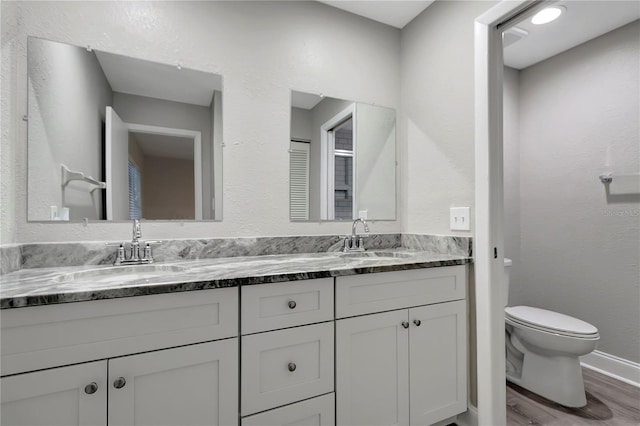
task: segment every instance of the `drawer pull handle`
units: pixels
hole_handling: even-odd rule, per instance
[[[290,372],[294,372],[295,371],[297,367],[296,364],[291,362],[291,363],[288,364],[288,369]]]
[[[409,323],[407,321],[403,321],[401,324],[403,328],[407,329],[409,327]]]
[[[288,303],[288,307],[291,309],[295,309],[297,305],[295,301],[291,300]]]
[[[414,319],[413,323],[417,326],[420,326],[421,325],[421,321],[418,319]]]
[[[96,382],[89,383],[91,384],[86,385],[84,389],[85,393],[90,395],[95,393],[98,389],[98,386]]]
[[[126,385],[126,381],[124,377],[120,377],[116,379],[113,384],[116,389],[120,389],[124,387]]]

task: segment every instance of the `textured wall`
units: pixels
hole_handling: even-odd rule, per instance
[[[558,311],[587,321],[599,328],[601,336],[599,350],[640,363],[640,304],[640,196],[636,182],[634,194],[607,194],[597,175],[604,172],[637,173],[640,168],[640,20],[521,71],[519,91],[520,141],[520,261],[510,304],[525,304]]]
[[[145,237],[160,238],[327,234],[346,233],[345,223],[290,223],[288,208],[289,186],[288,178],[290,89],[399,108],[400,31],[396,29],[313,2],[2,2],[2,139],[1,204],[2,228],[1,243],[74,240],[107,240],[129,235],[131,225],[122,223],[58,224],[27,223],[25,195],[26,133],[21,117],[26,114],[25,49],[27,34],[163,63],[180,63],[185,67],[221,74],[224,78],[223,115],[224,162],[223,173],[224,210],[222,223],[145,223]],[[397,232],[401,230],[401,221],[375,223],[372,232]]]
[[[417,233],[471,235],[473,228],[475,188],[474,167],[474,20],[497,2],[475,1],[439,1],[434,3],[403,29],[401,36],[401,95],[402,103],[401,138],[406,148],[400,160],[405,166],[401,193],[405,200],[405,228],[408,232]],[[449,226],[449,209],[453,206],[471,206],[472,227],[471,232],[450,231]]]

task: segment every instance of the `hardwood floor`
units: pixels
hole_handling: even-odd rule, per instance
[[[625,426],[640,425],[640,389],[583,367],[583,374],[587,399],[587,406],[577,409],[564,407],[539,396],[511,383],[507,383],[507,425],[511,426],[530,425],[566,426],[581,425],[598,425]]]

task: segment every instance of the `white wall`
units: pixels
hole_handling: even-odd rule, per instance
[[[519,80],[520,220],[520,262],[515,265],[518,272],[512,284],[511,304],[525,304],[562,312],[589,322],[598,327],[601,337],[598,350],[640,363],[640,304],[640,193],[625,195],[607,195],[598,175],[604,172],[638,173],[640,165],[640,20],[521,71]],[[517,167],[508,167],[506,180],[517,179]]]
[[[27,34],[163,63],[181,63],[184,67],[221,74],[224,79],[223,119],[224,161],[223,169],[224,219],[221,223],[145,223],[145,234],[151,238],[169,238],[324,234],[345,234],[345,223],[290,223],[288,167],[290,89],[399,108],[400,31],[315,2],[21,2],[2,2],[3,108],[1,113],[2,135],[2,243],[74,240],[107,240],[129,235],[131,226],[123,223],[57,224],[27,223],[25,198],[26,132],[20,118],[26,114],[24,60]],[[399,232],[402,228],[399,221],[374,223],[371,232]]]
[[[32,220],[50,220],[50,206],[69,207],[71,220],[80,220],[85,217],[92,219],[100,219],[102,200],[100,191],[89,193],[95,187],[84,182],[70,182],[63,191],[61,187],[61,163],[71,169],[102,180],[102,137],[105,109],[112,101],[112,90],[94,53],[78,47],[31,37],[28,42],[29,57],[28,64],[28,94],[29,112],[28,131],[29,135],[28,218]]]
[[[357,211],[366,210],[370,218],[390,220],[396,218],[396,206],[391,200],[395,199],[396,193],[396,114],[395,110],[373,105],[358,103],[356,110],[357,141],[356,152],[357,196]]]
[[[312,137],[312,119],[310,110],[306,110],[301,108],[291,107],[291,139],[296,139],[308,141],[311,141]]]
[[[401,138],[406,148],[400,160],[406,173],[402,175],[402,196],[406,201],[404,216],[405,228],[408,232],[417,233],[469,235],[473,232],[473,210],[475,194],[474,179],[474,44],[473,20],[498,2],[479,1],[439,1],[434,3],[403,29],[401,36],[401,97],[402,101]],[[472,232],[449,231],[449,210],[450,206],[468,206],[472,208]]]
[[[222,92],[218,91],[214,91],[214,95],[210,109],[212,113],[212,143],[213,148],[212,153],[213,175],[213,186],[211,192],[211,196],[214,200],[214,215],[213,219],[218,220],[222,220],[223,214],[222,204],[224,196],[223,191],[222,173],[223,165],[223,135],[222,128],[223,124],[222,117]]]
[[[511,278],[513,282],[518,282],[521,262],[520,253],[520,154],[519,131],[519,91],[520,71],[505,66],[504,70],[503,103],[503,141],[504,181],[504,256],[513,260],[514,264],[511,270]],[[510,289],[512,301],[519,299],[520,287],[514,286]]]

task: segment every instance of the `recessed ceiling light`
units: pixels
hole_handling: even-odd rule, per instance
[[[552,6],[554,7],[549,7],[542,10],[532,17],[531,22],[536,25],[540,25],[548,23],[558,18],[563,12],[565,8],[561,6]]]

